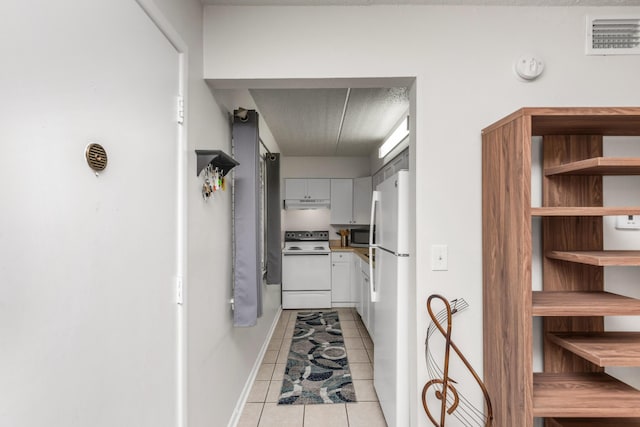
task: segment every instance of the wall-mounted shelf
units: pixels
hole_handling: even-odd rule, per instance
[[[549,258],[578,263],[599,266],[640,266],[640,251],[634,250],[608,250],[606,251],[550,251],[545,255]]]
[[[222,170],[223,176],[227,174],[230,170],[240,163],[225,153],[221,150],[195,150],[197,157],[197,175],[199,176],[203,169],[207,167],[209,164]]]
[[[552,342],[585,359],[601,367],[612,366],[630,366],[632,367],[640,365],[640,332],[610,332],[588,333],[575,332],[571,333],[548,333],[547,336]]]

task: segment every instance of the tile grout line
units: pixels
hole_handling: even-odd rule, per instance
[[[273,374],[275,371],[275,366],[280,357],[280,352],[287,351],[282,349],[284,345],[284,341],[289,341],[289,349],[293,339],[293,335],[289,336],[285,335],[283,338],[283,342],[279,348],[275,363],[274,364],[274,371],[269,382],[274,381]],[[256,402],[262,404],[262,405],[258,419],[258,427],[263,420],[263,416],[265,415],[266,406],[268,398],[268,389],[263,402]],[[342,404],[344,410],[347,427],[351,427],[351,423],[347,404]],[[289,323],[295,322],[295,319],[297,319],[297,311],[294,313],[289,313],[289,320],[285,326],[285,330],[289,325]],[[305,419],[306,415],[306,403],[302,407],[302,423],[301,427],[303,427],[308,424]],[[351,310],[350,314],[353,318],[343,320],[340,315],[340,311],[338,311],[339,319],[342,327],[342,321],[348,320],[352,320],[358,323]],[[356,328],[358,330],[359,338],[364,344],[365,337],[363,336],[361,331]],[[368,359],[369,358],[368,349],[364,345],[362,349],[367,352]],[[284,378],[279,378],[274,380],[276,381],[280,380],[280,383]],[[369,365],[373,362],[369,359]],[[284,310],[281,315],[282,317],[284,314]],[[268,422],[265,417],[264,421]],[[345,344],[345,351],[346,349],[346,342]],[[277,405],[277,401],[275,404]],[[344,340],[344,334],[343,337]]]

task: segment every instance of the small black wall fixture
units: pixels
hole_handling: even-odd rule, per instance
[[[203,169],[207,167],[210,163],[215,168],[221,169],[224,176],[232,169],[240,163],[225,153],[221,150],[195,150],[197,157],[197,175],[199,176]]]

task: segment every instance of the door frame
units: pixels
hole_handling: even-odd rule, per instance
[[[178,113],[177,109],[178,99],[176,99],[176,124],[178,128],[178,137],[176,147],[176,236],[176,275],[174,279],[176,286],[176,380],[176,427],[186,427],[188,422],[187,411],[187,309],[185,304],[187,293],[187,273],[186,269],[187,261],[187,214],[188,198],[186,182],[186,173],[188,160],[187,155],[188,142],[187,138],[188,72],[188,61],[189,57],[187,45],[153,0],[134,0],[141,8],[176,51],[178,55],[178,97],[182,98],[183,108],[183,120],[180,124],[177,119]]]

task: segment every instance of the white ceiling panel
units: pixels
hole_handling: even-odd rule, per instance
[[[259,89],[250,91],[259,112],[265,120],[284,155],[295,156],[316,156],[333,155],[336,143],[346,96],[348,89]]]
[[[382,142],[402,116],[408,112],[409,104],[408,90],[404,88],[331,88],[327,89],[253,89],[249,91],[255,102],[258,111],[269,127],[284,156],[368,156]]]
[[[403,115],[408,114],[409,104],[408,88],[380,88],[358,89],[351,89],[340,139],[335,155],[344,156],[350,156],[367,155],[381,144],[384,139],[391,131]]]

